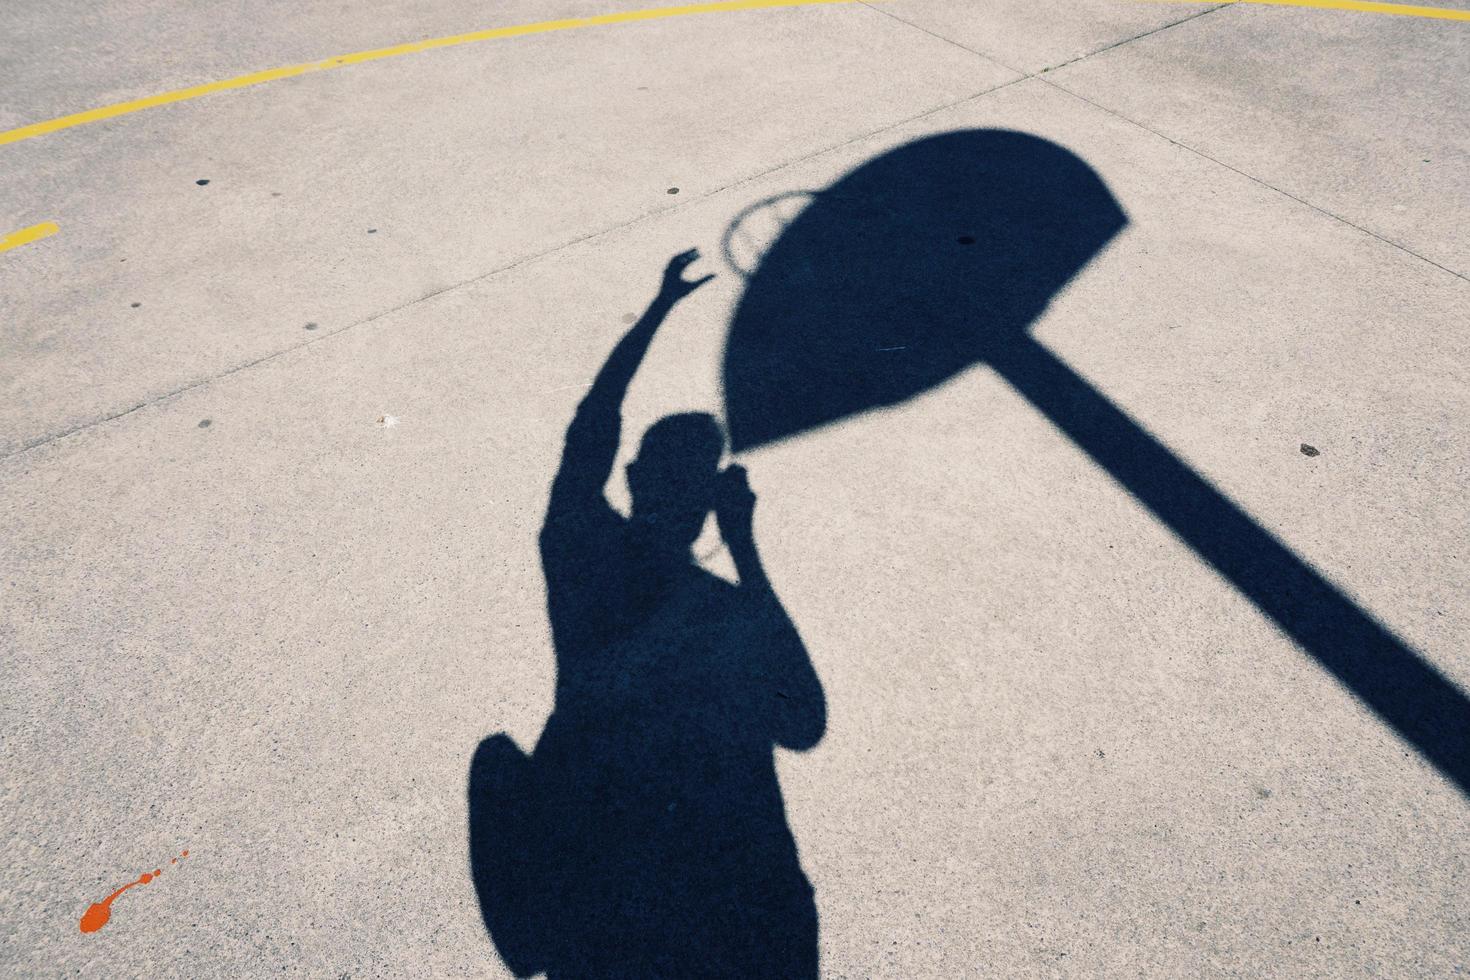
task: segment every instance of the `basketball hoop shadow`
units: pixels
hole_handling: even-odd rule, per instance
[[[977,130],[947,133],[907,144],[862,165],[824,191],[777,197],[775,219],[764,202],[742,213],[725,236],[726,259],[748,278],[731,326],[722,366],[726,416],[734,450],[752,449],[914,397],[979,363],[988,365],[1355,697],[1370,708],[1463,793],[1470,794],[1470,701],[1453,683],[1254,520],[1027,332],[1051,300],[1127,223],[1126,215],[1096,173],[1074,154],[1050,142],[1017,131]],[[731,251],[751,242],[772,242],[757,258]],[[794,196],[807,199],[799,213],[790,213]]]

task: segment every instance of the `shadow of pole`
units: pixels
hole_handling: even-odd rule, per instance
[[[989,360],[999,374],[1280,629],[1462,791],[1470,796],[1470,702],[1451,682],[1174,455],[1050,351],[1030,338],[1021,338]]]

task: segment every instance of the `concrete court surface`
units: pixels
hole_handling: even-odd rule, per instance
[[[503,730],[529,751],[547,719],[556,677],[536,538],[568,419],[611,346],[652,297],[668,256],[694,245],[718,278],[675,309],[631,387],[620,460],[651,421],[677,409],[721,410],[720,355],[743,277],[722,258],[721,235],[742,208],[777,194],[820,189],[877,154],[937,132],[999,126],[1056,141],[1093,168],[1127,212],[1128,225],[1054,300],[1031,335],[1461,690],[1470,681],[1470,21],[1298,7],[1087,0],[894,0],[707,13],[470,43],[225,92],[0,146],[0,233],[54,221],[58,233],[0,254],[0,737],[4,761],[0,973],[16,976],[508,976],[481,923],[466,858],[466,768],[480,739]],[[815,749],[777,754],[787,816],[817,898],[822,974],[833,977],[1448,977],[1470,973],[1470,800],[992,370],[980,364],[917,398],[741,455],[757,495],[755,537],[827,693],[828,730]],[[256,71],[419,39],[650,6],[649,0],[422,0],[388,5],[140,0],[14,0],[0,7],[0,130]],[[78,931],[87,906],[156,867],[162,878],[121,895],[101,932]],[[696,551],[718,552],[712,525]]]

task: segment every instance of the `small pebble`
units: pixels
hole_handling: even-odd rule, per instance
[[[136,309],[141,307],[141,302],[134,302],[130,304],[131,308]]]
[[[1308,457],[1315,457],[1320,455],[1320,451],[1315,447],[1305,443],[1301,443],[1300,450],[1302,454]]]
[[[199,186],[205,186],[210,183],[209,179],[198,179],[195,183]]]
[[[318,324],[314,322],[309,322],[305,324],[304,330],[313,331],[318,328]]]
[[[368,234],[375,234],[377,233],[377,229],[375,228],[369,228],[367,231]]]
[[[679,187],[672,187],[667,190],[668,195],[675,195],[679,193]]]
[[[212,423],[212,419],[205,418],[198,423],[198,427],[202,429],[210,427]]]

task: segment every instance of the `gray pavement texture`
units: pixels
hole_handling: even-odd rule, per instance
[[[675,308],[631,385],[619,462],[653,420],[679,410],[722,412],[720,360],[744,281],[719,248],[731,219],[767,197],[824,188],[869,159],[935,133],[1003,127],[1059,143],[1096,172],[1127,214],[1127,225],[1052,301],[1030,334],[1460,691],[1470,684],[1470,24],[1327,10],[1092,1],[898,0],[685,17],[468,45],[272,83],[0,147],[0,233],[54,219],[61,234],[0,255],[0,748],[3,758],[0,972],[16,976],[509,976],[482,924],[467,853],[466,773],[480,740],[503,731],[529,752],[548,721],[557,676],[537,539],[571,414],[615,342],[651,300],[668,257],[693,245],[716,279]],[[1455,976],[1470,973],[1470,802],[1452,778],[1382,720],[1001,376],[979,364],[916,397],[745,453],[763,562],[826,691],[827,730],[815,747],[775,753],[786,817],[816,899],[823,976]],[[602,0],[404,3],[373,11],[325,3],[17,2],[0,8],[0,129],[280,64],[466,30],[646,6]],[[118,900],[102,932],[78,932],[87,905],[187,848],[191,856]],[[695,548],[717,575],[735,574],[711,523]],[[608,499],[628,507],[620,466]],[[1467,732],[1440,733],[1464,757]]]

